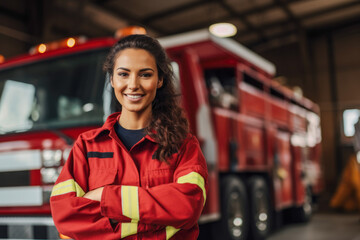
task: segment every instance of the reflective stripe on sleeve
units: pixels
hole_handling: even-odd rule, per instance
[[[140,220],[139,213],[139,204],[138,191],[138,187],[134,186],[122,186],[121,189],[122,212],[123,215],[132,219],[132,222],[136,222]]]
[[[138,223],[136,222],[137,223],[130,222],[132,223],[121,223],[121,238],[124,238],[128,236],[133,235],[137,233]]]
[[[170,238],[176,234],[180,229],[177,229],[171,226],[167,226],[166,229],[166,240],[170,239]]]
[[[204,206],[206,201],[206,196],[205,183],[204,179],[199,173],[195,172],[192,172],[188,174],[178,178],[178,179],[177,183],[182,183],[180,184],[187,183],[195,184],[200,187],[203,193],[204,201]]]
[[[77,197],[81,197],[86,194],[85,193],[78,183],[73,180],[75,179],[69,179],[69,180],[62,182],[59,183],[54,186],[52,190],[51,197],[68,193],[75,192]]]

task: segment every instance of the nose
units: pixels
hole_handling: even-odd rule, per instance
[[[128,88],[132,90],[140,88],[139,87],[139,80],[137,76],[135,75],[131,75],[133,76],[130,76],[128,83]]]

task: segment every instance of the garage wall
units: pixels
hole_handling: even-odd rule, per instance
[[[0,15],[0,54],[6,57],[7,58],[21,54],[28,51],[28,45],[24,43],[23,37],[27,37],[22,33],[25,31],[26,27],[21,21],[15,21],[9,17]],[[2,33],[7,33],[5,34]]]
[[[360,109],[360,31],[360,25],[346,28],[335,32],[332,34],[334,53],[335,76],[337,88],[338,101],[336,110],[339,116],[338,124],[342,125],[342,114],[345,109],[354,108]],[[353,150],[350,139],[345,139],[342,131],[339,138],[340,142],[339,156],[337,167],[338,172],[343,168]]]
[[[326,190],[329,194],[335,190],[342,169],[346,163],[349,156],[353,151],[351,143],[351,139],[345,139],[342,130],[342,111],[348,108],[360,108],[360,25],[356,24],[351,26],[315,33],[308,35],[308,57],[307,61],[310,62],[310,76],[306,77],[306,73],[304,64],[300,54],[300,48],[299,43],[289,44],[280,48],[270,50],[258,53],[273,62],[277,67],[278,75],[286,77],[288,86],[298,85],[302,87],[305,95],[320,105],[321,110],[322,138],[322,160]]]

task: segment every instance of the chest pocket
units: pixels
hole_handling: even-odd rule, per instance
[[[90,171],[89,182],[88,181],[89,186],[89,190],[91,190],[108,185],[114,184],[116,180],[117,170],[115,169],[96,169],[92,171]]]
[[[114,153],[112,152],[88,152],[87,155],[90,171],[89,179],[88,180],[89,190],[91,190],[108,185],[115,183],[117,174],[117,171],[113,157]]]
[[[164,168],[160,169],[148,170],[146,176],[146,186],[148,187],[152,187],[164,184],[172,183],[173,181],[173,179],[174,169],[168,168]]]

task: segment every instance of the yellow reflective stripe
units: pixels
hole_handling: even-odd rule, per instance
[[[201,188],[203,193],[204,201],[204,205],[206,201],[206,196],[205,183],[204,179],[199,173],[195,172],[192,172],[188,174],[181,177],[179,177],[177,182],[182,184],[183,183],[188,183],[195,184]]]
[[[121,189],[122,210],[123,215],[132,219],[132,222],[136,222],[140,219],[139,214],[139,204],[138,191],[138,187],[134,186],[122,186]]]
[[[171,226],[167,226],[166,229],[166,240],[170,239],[170,238],[176,234],[180,229],[177,229]]]
[[[138,223],[121,223],[121,238],[124,238],[128,236],[133,235],[137,233]]]
[[[62,182],[59,183],[54,186],[52,190],[51,197],[54,196],[60,195],[72,192],[75,192],[77,197],[82,197],[85,193],[82,188],[78,185],[78,183],[73,180],[75,179],[72,179]]]

